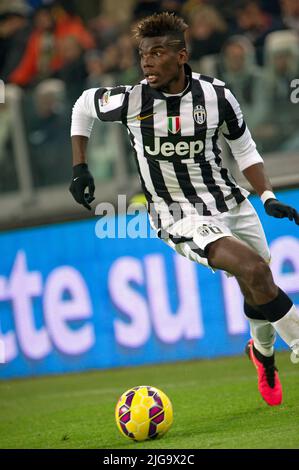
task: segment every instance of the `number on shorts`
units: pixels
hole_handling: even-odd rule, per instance
[[[199,234],[203,236],[207,236],[211,232],[215,234],[219,234],[223,233],[221,229],[217,226],[215,225],[211,225],[203,224],[199,229]]]

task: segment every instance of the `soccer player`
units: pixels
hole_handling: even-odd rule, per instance
[[[94,197],[94,181],[87,164],[86,149],[95,119],[121,123],[127,128],[134,151],[143,190],[148,203],[149,218],[159,237],[181,255],[215,270],[220,269],[236,277],[244,297],[244,311],[249,320],[252,339],[247,343],[247,353],[257,369],[259,391],[268,405],[279,405],[282,400],[282,390],[274,360],[275,330],[295,353],[299,356],[299,315],[292,301],[274,282],[269,265],[270,253],[259,218],[247,198],[249,193],[238,185],[227,169],[222,166],[218,137],[221,132],[229,145],[241,171],[261,198],[268,215],[279,218],[287,217],[299,225],[299,215],[295,209],[280,202],[275,196],[268,178],[265,173],[263,162],[244,120],[238,102],[222,81],[195,73],[189,68],[184,33],[188,27],[182,18],[166,13],[161,13],[143,19],[137,26],[136,35],[139,41],[139,53],[144,79],[137,85],[86,90],[74,105],[72,117],[73,177],[70,190],[76,201],[89,209]]]

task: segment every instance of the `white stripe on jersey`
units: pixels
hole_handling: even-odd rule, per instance
[[[166,123],[167,123],[167,111],[166,100],[161,100],[155,99],[153,108],[154,116],[153,116],[155,131],[155,136],[160,137],[165,137],[168,135]]]
[[[181,132],[182,136],[190,136],[194,135],[195,128],[194,123],[194,119],[190,119],[190,116],[193,116],[193,101],[191,92],[189,92],[181,98],[180,112],[181,126]]]
[[[138,124],[137,116],[140,114],[141,106],[141,101],[142,85],[138,84],[140,85],[135,86],[129,93],[128,104],[127,117],[127,121],[130,122]]]

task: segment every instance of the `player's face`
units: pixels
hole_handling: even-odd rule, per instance
[[[168,37],[149,37],[142,40],[139,46],[139,51],[141,63],[141,67],[145,77],[152,88],[159,89],[171,93],[178,93],[184,90],[185,84],[185,78],[183,64],[187,62],[187,53],[186,49],[177,50],[176,46],[171,44],[171,39]]]

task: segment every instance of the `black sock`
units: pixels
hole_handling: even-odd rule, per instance
[[[246,316],[250,319],[257,320],[266,320],[265,316],[259,311],[258,312],[257,307],[254,307],[247,303],[245,299],[244,304],[244,312]]]
[[[253,351],[255,356],[263,365],[267,367],[268,366],[274,365],[274,352],[273,355],[269,357],[265,356],[258,351],[253,344]]]
[[[263,314],[266,319],[271,322],[275,322],[279,320],[287,314],[292,307],[293,303],[286,293],[279,288],[279,291],[277,297],[271,301],[265,304],[259,305],[258,306],[259,311]]]

